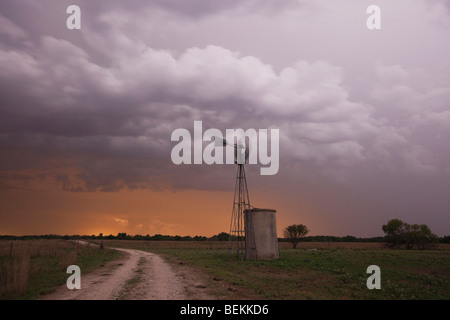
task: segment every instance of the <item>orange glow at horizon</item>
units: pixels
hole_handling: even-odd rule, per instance
[[[9,212],[2,219],[0,234],[20,235],[41,234],[49,234],[70,235],[74,234],[87,235],[100,234],[107,235],[122,232],[133,235],[137,234],[146,235],[161,234],[187,236],[210,236],[223,232],[229,232],[229,225],[231,216],[233,192],[199,191],[182,191],[178,192],[143,190],[112,192],[68,192],[60,190],[47,191],[21,190],[21,191],[7,191],[7,201],[3,202],[3,212]],[[277,222],[279,237],[285,225],[286,212],[278,212],[277,217]],[[266,198],[255,195],[253,199]]]
[[[23,184],[0,194],[2,207],[0,213],[1,218],[0,235],[35,235],[39,234],[78,235],[116,235],[124,232],[131,235],[153,235],[158,234],[188,236],[204,236],[209,237],[222,232],[229,232],[234,190],[224,191],[185,190],[183,191],[125,190],[114,192],[71,192],[62,190],[60,185],[51,180],[38,181],[30,180]],[[310,235],[327,231],[315,230],[311,225],[324,225],[314,214],[314,208],[308,208],[306,203],[302,205],[302,212],[298,212],[298,200],[272,191],[263,191],[253,188],[250,196],[253,207],[277,209],[277,229],[278,237],[282,237],[282,230],[289,224],[306,224],[311,230]]]

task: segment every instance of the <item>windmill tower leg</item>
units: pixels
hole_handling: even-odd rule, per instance
[[[244,166],[243,164],[238,164],[238,168],[234,195],[233,208],[230,226],[229,247],[229,254],[232,250],[236,250],[237,256],[241,259],[243,259],[246,252],[245,241],[245,216],[244,211],[250,208],[250,204],[247,185]]]

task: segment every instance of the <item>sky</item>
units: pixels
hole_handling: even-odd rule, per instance
[[[279,171],[273,175],[260,175],[261,164],[246,164],[250,203],[255,207],[276,209],[278,236],[290,224],[305,224],[313,235],[372,237],[383,235],[382,225],[394,217],[411,224],[427,224],[439,237],[450,234],[450,6],[447,0],[296,0],[89,0],[1,0],[0,9],[0,234],[131,234],[212,235],[229,231],[236,171],[234,164],[173,164],[170,154],[177,142],[171,141],[172,132],[181,127],[193,132],[194,121],[202,121],[204,129],[279,129]],[[381,10],[381,30],[371,30],[366,27],[367,6],[377,4]],[[81,30],[68,29],[66,8],[74,3],[81,8]]]

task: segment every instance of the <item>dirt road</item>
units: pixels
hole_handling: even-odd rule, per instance
[[[44,297],[45,300],[114,300],[118,299],[139,300],[173,300],[196,299],[205,300],[211,298],[206,291],[207,286],[203,282],[197,275],[191,274],[186,270],[181,271],[173,268],[158,255],[148,252],[137,250],[115,248],[125,253],[121,259],[110,262],[90,273],[84,275],[81,269],[81,290],[69,290],[65,284],[53,293]]]

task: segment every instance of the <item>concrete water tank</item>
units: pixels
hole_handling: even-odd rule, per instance
[[[245,217],[245,230],[246,252],[246,258],[250,260],[259,259],[276,259],[279,257],[276,221],[276,210],[270,209],[264,209],[252,208],[244,211]]]

